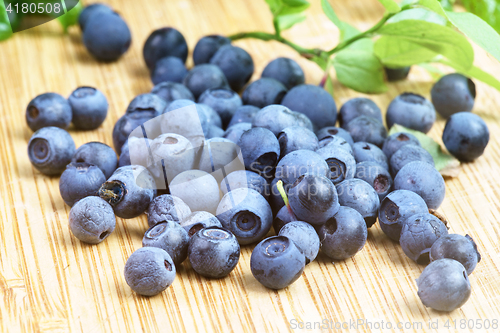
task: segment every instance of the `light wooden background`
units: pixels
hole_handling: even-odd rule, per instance
[[[447,196],[440,210],[449,220],[452,232],[471,235],[477,242],[483,259],[471,276],[472,296],[463,307],[450,313],[440,313],[424,307],[418,298],[415,280],[424,268],[409,260],[398,246],[385,237],[378,225],[370,229],[367,244],[353,259],[333,263],[323,256],[306,267],[304,274],[296,283],[281,291],[266,290],[253,277],[248,266],[252,247],[244,247],[238,266],[228,277],[220,280],[207,280],[196,275],[185,263],[180,267],[174,284],[159,296],[149,298],[138,296],[127,286],[123,276],[124,264],[129,255],[140,246],[147,223],[145,216],[130,220],[117,219],[116,231],[102,244],[90,247],[71,236],[68,224],[69,209],[60,197],[57,178],[46,177],[32,168],[27,155],[27,143],[32,133],[25,123],[25,108],[32,97],[51,90],[66,96],[79,85],[91,85],[101,89],[109,99],[110,111],[106,121],[98,130],[87,132],[70,131],[77,145],[96,140],[112,145],[112,127],[134,96],[152,88],[142,56],[142,44],[152,30],[164,26],[174,26],[185,35],[191,51],[200,36],[216,33],[227,34],[252,30],[272,31],[271,19],[264,0],[159,0],[137,1],[112,0],[108,2],[121,13],[131,27],[133,38],[132,48],[119,62],[109,64],[96,63],[87,53],[81,42],[79,30],[75,27],[65,36],[55,21],[17,34],[10,40],[0,43],[0,332],[167,332],[188,331],[283,332],[291,330],[290,323],[322,321],[343,322],[366,320],[376,325],[390,322],[395,329],[378,329],[362,326],[344,331],[391,331],[420,332],[419,324],[428,332],[428,321],[438,322],[440,331],[446,331],[444,325],[447,320],[456,320],[458,328],[449,331],[470,331],[460,328],[460,320],[500,320],[499,250],[500,188],[498,180],[499,168],[500,93],[480,82],[474,111],[487,121],[491,134],[490,142],[484,155],[475,162],[464,166],[459,178],[446,180]],[[318,0],[313,0],[307,20],[284,34],[301,45],[328,49],[337,43],[338,31],[322,12]],[[249,40],[235,43],[250,52],[255,62],[254,78],[258,78],[266,63],[277,56],[293,57],[304,67],[308,83],[318,84],[322,71],[281,44]],[[376,0],[330,1],[340,17],[363,30],[375,23],[383,15],[383,8]],[[428,97],[433,80],[424,70],[414,67],[407,81],[390,85],[387,93],[372,97],[384,111],[393,97],[405,91],[413,91]],[[500,65],[476,48],[476,64],[500,78]],[[335,99],[338,105],[359,94],[335,83]],[[440,141],[445,120],[439,119],[429,134]],[[403,330],[396,329],[397,321],[411,326]]]

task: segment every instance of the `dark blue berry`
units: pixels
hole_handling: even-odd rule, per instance
[[[319,147],[318,140],[315,134],[310,130],[304,127],[300,126],[291,126],[283,129],[278,135],[278,139],[280,147],[280,158],[293,151],[301,149],[316,151]]]
[[[391,82],[398,81],[406,79],[410,71],[411,67],[409,66],[407,67],[398,68],[394,68],[384,67],[384,68],[386,75],[388,81]]]
[[[151,81],[156,85],[162,82],[173,82],[182,83],[184,78],[187,74],[188,71],[184,63],[179,57],[170,56],[159,59],[151,72]]]
[[[141,295],[148,296],[153,296],[158,294],[163,291],[173,283],[176,275],[176,269],[173,261],[169,254],[162,249],[154,247],[144,247],[135,251],[128,259],[125,265],[124,272],[126,282],[130,286],[132,290]]]
[[[424,200],[417,194],[413,192],[405,190],[397,190],[390,193],[382,200],[378,214],[379,221],[382,231],[390,238],[395,241],[399,241],[402,228],[404,223],[410,216],[421,213],[428,213],[428,208]]]
[[[186,41],[181,33],[176,29],[169,27],[165,27],[156,30],[151,33],[144,44],[143,51],[143,56],[147,66],[151,70],[154,68],[157,61],[162,58],[170,56],[178,57],[184,62],[186,61],[188,53],[188,47]]]
[[[330,177],[330,169],[327,163],[323,157],[317,153],[309,150],[296,150],[283,157],[279,162],[276,168],[275,178],[283,181],[284,185],[293,184],[297,178],[307,173],[321,176]]]
[[[115,150],[119,153],[121,153],[121,149],[123,145],[127,140],[130,134],[137,128],[142,125],[146,122],[156,117],[157,115],[155,111],[151,111],[136,111],[129,113],[127,113],[117,120],[113,129],[113,143]]]
[[[356,162],[354,158],[348,151],[344,149],[340,149],[333,145],[327,145],[324,147],[316,150],[316,153],[323,157],[327,163],[329,167],[330,171],[329,177],[333,184],[337,184],[347,179],[350,179],[354,177],[356,170]]]
[[[305,222],[299,221],[293,221],[283,226],[279,232],[279,236],[284,236],[288,238],[294,242],[298,249],[302,251],[305,256],[306,260],[306,265],[311,262],[317,257],[320,247],[320,240],[316,231],[310,224]]]
[[[361,141],[356,143],[352,146],[353,150],[353,154],[355,159],[357,163],[364,162],[368,161],[378,163],[380,166],[389,171],[389,166],[388,161],[386,156],[380,148],[373,144],[366,142]]]
[[[69,102],[61,95],[54,93],[45,93],[35,97],[35,98],[31,100],[26,109],[26,120],[28,125],[32,131],[36,131],[44,127],[52,126],[66,129],[72,121],[72,111]]]
[[[217,112],[220,117],[222,121],[222,127],[226,127],[229,123],[234,114],[238,108],[238,107],[242,106],[242,101],[239,95],[233,91],[228,89],[207,89],[199,98],[198,102],[205,104],[213,108]]]
[[[179,198],[175,196],[169,194],[165,194],[156,197],[152,200],[146,212],[148,219],[148,225],[151,227],[162,221],[173,221],[179,223],[189,215],[191,214],[191,209]]]
[[[366,116],[375,118],[381,122],[382,122],[382,114],[380,109],[371,99],[365,98],[357,97],[359,98],[353,98],[349,100],[343,104],[339,111],[339,123],[342,128],[346,129],[349,122],[356,118],[360,116]]]
[[[276,234],[278,234],[283,227],[284,226],[289,223],[296,220],[295,219],[295,218],[291,216],[289,208],[284,205],[284,202],[283,205],[275,215],[275,217],[273,221],[273,228]]]
[[[219,67],[212,64],[202,64],[194,67],[190,70],[186,76],[183,81],[184,85],[191,91],[196,100],[198,99],[205,90],[210,89],[218,89],[220,88],[225,89],[229,88],[228,82],[224,74]]]
[[[395,152],[405,145],[414,145],[421,146],[419,141],[413,134],[407,133],[400,132],[389,135],[385,140],[382,149],[388,160],[389,160]]]
[[[241,154],[243,158],[246,169],[257,173],[268,179],[273,173],[280,155],[280,146],[276,137],[272,132],[265,128],[257,127],[246,131],[242,134],[237,144],[241,149]]]
[[[351,135],[350,136],[349,132],[342,128],[338,127],[330,126],[326,126],[328,127],[324,127],[318,131],[317,132],[316,134],[318,138],[318,140],[321,140],[330,136],[336,136],[342,138],[352,146],[354,142]]]
[[[343,260],[352,257],[362,249],[366,242],[368,234],[366,223],[361,214],[353,208],[341,206],[336,214],[328,220],[320,228],[318,232],[321,243],[321,251],[330,258],[336,260]]]
[[[261,78],[249,84],[244,91],[242,95],[242,100],[244,104],[256,106],[260,108],[273,104],[280,104],[283,98],[288,91],[284,85],[278,81],[274,79],[270,78]]]
[[[218,51],[219,48],[225,45],[231,44],[231,40],[229,38],[219,35],[209,35],[201,38],[197,43],[193,51],[193,60],[195,65],[203,64],[205,63],[209,63],[214,54]]]
[[[433,261],[445,258],[453,259],[458,261],[466,268],[468,276],[472,273],[477,264],[481,260],[481,256],[478,251],[476,244],[472,238],[468,235],[464,236],[457,234],[447,234],[437,239],[432,246],[429,253],[430,260]]]
[[[163,82],[156,85],[152,88],[151,93],[156,94],[164,100],[169,104],[174,100],[183,99],[187,99],[193,101],[195,100],[193,95],[189,89],[181,83],[173,82]]]
[[[406,145],[403,146],[393,154],[390,160],[390,168],[392,175],[396,176],[399,171],[407,164],[411,162],[418,161],[426,162],[427,163],[434,167],[434,161],[432,155],[422,147],[415,145]]]
[[[153,112],[157,116],[161,115],[164,112],[168,105],[167,102],[157,95],[152,93],[144,93],[146,94],[141,94],[135,97],[129,104],[127,108],[126,113],[128,114],[136,112],[146,111]]]
[[[75,152],[75,145],[73,140],[69,133],[63,129],[56,127],[45,127],[38,130],[32,135],[28,144],[28,154],[31,164],[40,172],[47,175],[57,175],[62,173],[70,162]]]
[[[78,201],[71,209],[69,215],[69,226],[72,233],[75,237],[84,242],[92,244],[96,244],[101,242],[109,236],[115,230],[116,219],[112,207],[104,200],[96,196],[88,196]]]
[[[289,58],[281,57],[273,60],[267,64],[262,73],[262,78],[272,78],[280,82],[288,89],[290,89],[305,82],[305,78],[304,73],[302,69],[297,62]]]
[[[100,187],[106,180],[105,176],[97,166],[86,163],[70,163],[62,174],[59,183],[59,187],[62,198],[67,205],[72,206],[81,199],[88,196],[97,196]]]
[[[235,112],[228,125],[228,127],[229,127],[242,122],[252,123],[254,116],[261,109],[251,105],[243,105],[239,107],[238,107]]]
[[[239,92],[250,79],[254,71],[254,64],[251,56],[243,49],[239,47],[231,45],[224,45],[218,49],[211,59],[210,63],[219,67],[224,74],[232,90]]]
[[[270,193],[269,185],[266,179],[261,176],[257,173],[246,170],[238,170],[230,173],[223,179],[220,185],[221,190],[223,194],[225,194],[237,188],[247,188],[254,189],[262,195],[267,198]]]
[[[485,122],[478,115],[467,112],[460,112],[451,116],[448,120],[444,129],[442,137],[444,143],[447,149],[450,153],[461,161],[468,162],[472,161],[482,155],[489,141],[489,130]]]
[[[431,102],[420,95],[412,93],[403,93],[395,98],[388,107],[386,115],[386,122],[388,127],[391,128],[393,124],[399,124],[408,128],[426,133],[430,130],[436,119],[436,113],[434,107]]]
[[[381,202],[387,194],[392,190],[393,180],[389,172],[379,164],[373,161],[364,161],[356,164],[356,169],[355,178],[363,180],[372,186],[377,193],[379,198]]]
[[[284,236],[273,236],[262,241],[253,249],[250,261],[250,266],[253,276],[264,286],[271,289],[281,289],[286,287],[296,281],[301,275],[305,266],[305,257],[292,240]]]
[[[360,179],[355,178],[351,179],[348,179],[336,185],[338,196],[338,201],[341,206],[347,206],[354,209],[360,213],[364,219],[367,227],[369,228],[377,221],[377,214],[380,204],[379,196],[371,185]]]
[[[72,110],[72,122],[76,128],[86,130],[92,130],[98,128],[104,121],[107,115],[108,109],[108,102],[106,98],[102,93],[102,92],[92,87],[79,87],[69,96],[68,101]]]
[[[325,137],[319,141],[319,149],[328,147],[331,149],[342,149],[354,156],[352,146],[345,140],[339,136],[330,135]]]
[[[179,223],[172,221],[164,221],[156,224],[148,229],[145,233],[142,242],[142,247],[154,247],[162,249],[168,253],[172,259],[175,265],[179,265],[187,258],[188,252],[189,238],[186,231]]]
[[[108,179],[116,169],[118,163],[117,156],[113,149],[107,145],[103,143],[99,142],[88,142],[79,147],[76,151],[72,159],[72,163],[80,163],[85,162],[97,166],[103,173],[106,179]]]
[[[88,22],[89,18],[97,13],[113,13],[113,9],[107,5],[105,4],[99,3],[95,3],[87,6],[81,11],[78,17],[78,22],[81,29],[83,32],[85,29],[86,23]]]
[[[316,129],[322,128],[326,126],[335,126],[337,118],[337,108],[334,99],[329,93],[319,86],[306,84],[302,84],[291,89],[285,96],[282,101],[282,105],[286,106],[291,110],[304,114],[310,119]]]
[[[352,137],[354,142],[359,142],[359,141],[371,143],[381,148],[387,135],[387,131],[381,121],[375,118],[368,116],[359,116],[350,121],[346,126],[346,130],[350,133]]]
[[[208,212],[204,211],[195,211],[190,214],[181,220],[180,224],[187,232],[189,237],[191,237],[204,228],[213,227],[217,227],[221,228],[223,227],[219,219],[212,214]]]
[[[240,122],[242,123],[237,123],[227,128],[227,129],[224,133],[223,137],[228,139],[235,143],[238,143],[243,133],[251,129],[252,128],[252,124],[247,122]]]
[[[310,130],[314,130],[311,121],[303,114],[292,111],[286,107],[281,105],[270,105],[263,108],[255,114],[252,123],[252,127],[263,127],[268,129],[274,133],[277,137],[281,131],[286,128],[292,126],[300,126],[305,127]]]
[[[441,77],[433,86],[431,90],[431,96],[432,102],[436,110],[442,117],[447,118],[458,112],[467,111],[471,111],[473,107],[476,94],[475,84],[472,80],[459,73],[453,73]]]
[[[227,276],[236,266],[239,260],[240,254],[240,246],[234,234],[227,230],[216,227],[209,227],[201,230],[194,235],[189,241],[188,254],[189,260],[192,267],[197,273],[205,277],[212,278],[221,278]]]

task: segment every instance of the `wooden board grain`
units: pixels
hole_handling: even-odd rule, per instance
[[[272,31],[271,17],[263,0],[172,0],[126,1],[107,1],[124,16],[133,33],[133,43],[129,52],[118,62],[105,64],[94,61],[83,47],[79,30],[73,27],[68,35],[63,35],[56,21],[17,34],[11,39],[0,44],[0,331],[5,332],[222,332],[302,331],[298,323],[318,323],[312,331],[339,331],[343,323],[343,331],[393,332],[472,331],[460,324],[474,322],[474,332],[494,332],[493,320],[500,320],[499,252],[500,188],[498,178],[499,168],[500,92],[477,82],[477,97],[474,111],[486,120],[491,133],[491,139],[484,155],[473,163],[465,164],[459,177],[446,180],[447,197],[439,210],[451,224],[450,232],[472,235],[484,257],[471,276],[472,296],[463,307],[450,313],[439,313],[423,306],[418,298],[415,280],[423,269],[405,256],[400,247],[386,238],[378,226],[370,229],[367,244],[354,258],[334,263],[322,256],[306,267],[303,276],[291,286],[279,291],[267,290],[252,277],[249,266],[251,246],[244,246],[239,264],[228,277],[216,281],[198,277],[185,263],[180,267],[174,285],[160,295],[149,298],[136,295],[127,285],[123,276],[124,264],[129,255],[140,246],[147,222],[144,216],[129,220],[118,219],[115,232],[104,242],[96,246],[85,245],[71,236],[68,225],[68,209],[59,194],[57,177],[46,177],[35,170],[29,162],[26,150],[31,133],[25,122],[25,108],[30,99],[41,93],[51,91],[67,95],[79,85],[97,86],[108,98],[111,107],[107,119],[98,130],[87,132],[69,130],[78,146],[89,141],[100,141],[112,145],[111,131],[116,120],[123,114],[128,103],[135,95],[149,91],[152,87],[142,57],[142,44],[152,30],[164,26],[175,26],[185,35],[191,51],[200,36],[216,33],[226,34],[254,30]],[[329,48],[338,42],[338,31],[322,12],[319,1],[313,0],[307,20],[284,34],[303,46]],[[265,64],[276,56],[295,58],[305,70],[307,83],[317,84],[323,75],[316,65],[301,58],[292,50],[278,43],[246,40],[235,43],[250,52],[255,62],[254,78],[258,78]],[[351,1],[329,0],[340,17],[363,31],[383,16],[383,7],[375,0]],[[384,110],[393,98],[404,91],[413,91],[428,97],[433,80],[424,70],[414,67],[407,81],[391,84],[387,93],[370,97]],[[500,78],[500,65],[476,47],[476,64]],[[338,105],[359,94],[334,83],[335,99]],[[444,119],[439,119],[429,134],[439,142],[444,125]],[[486,324],[490,320],[490,330],[478,329],[478,323]],[[429,328],[430,321],[439,328]],[[451,326],[445,329],[446,320]]]

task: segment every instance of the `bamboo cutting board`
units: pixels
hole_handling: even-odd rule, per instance
[[[147,224],[145,216],[130,220],[117,219],[117,229],[106,241],[96,246],[83,244],[70,234],[68,223],[69,209],[60,197],[57,179],[42,175],[31,166],[27,154],[27,143],[32,133],[25,123],[25,107],[33,96],[52,90],[66,96],[79,85],[90,85],[102,90],[109,100],[111,112],[98,130],[87,132],[70,131],[77,146],[89,141],[101,141],[112,146],[112,127],[136,94],[148,92],[152,86],[142,56],[142,45],[152,30],[164,26],[174,26],[185,35],[191,50],[200,36],[217,33],[226,34],[255,30],[272,31],[271,18],[264,0],[151,0],[147,1],[113,0],[108,3],[122,14],[132,30],[133,44],[129,52],[116,63],[104,64],[94,61],[83,47],[79,30],[74,26],[68,35],[63,35],[57,23],[53,22],[19,33],[0,45],[0,328],[3,332],[201,332],[206,331],[265,332],[303,331],[301,327],[319,331],[417,332],[426,331],[495,332],[500,316],[499,252],[500,186],[498,180],[500,157],[500,111],[500,93],[482,83],[476,83],[478,93],[474,111],[487,121],[492,136],[485,154],[473,163],[464,165],[458,178],[446,180],[446,198],[439,211],[447,217],[453,233],[470,234],[476,241],[483,257],[471,277],[472,295],[463,307],[450,313],[439,313],[423,306],[418,298],[415,280],[424,268],[407,259],[399,246],[385,237],[378,225],[370,229],[367,244],[354,258],[334,263],[323,256],[307,266],[301,278],[289,287],[279,291],[271,291],[260,285],[250,273],[249,262],[252,246],[243,247],[239,264],[228,277],[218,280],[207,280],[196,275],[185,263],[180,267],[174,284],[160,295],[148,298],[133,293],[124,280],[123,269],[127,257],[139,247]],[[338,42],[338,31],[322,12],[319,1],[313,0],[307,20],[284,34],[302,46],[329,49]],[[323,75],[317,66],[298,56],[293,50],[277,43],[246,40],[235,43],[250,52],[255,62],[255,78],[259,77],[266,63],[279,55],[296,59],[305,70],[307,83],[317,84]],[[340,17],[363,31],[383,16],[383,7],[375,0],[344,1],[329,0]],[[407,81],[391,84],[387,93],[370,97],[384,110],[393,98],[404,91],[413,91],[429,98],[432,79],[424,70],[414,67]],[[500,65],[476,47],[476,64],[500,78]],[[362,95],[334,83],[335,99],[339,106],[350,98]],[[439,142],[445,121],[439,118],[429,134]],[[478,329],[479,325],[487,326],[489,320],[490,330]],[[399,321],[404,329],[396,328]]]

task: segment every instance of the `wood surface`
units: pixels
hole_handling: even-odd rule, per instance
[[[27,143],[32,133],[25,123],[25,107],[38,94],[51,91],[67,96],[79,85],[95,86],[103,91],[110,103],[110,111],[103,125],[98,130],[83,132],[69,129],[77,147],[88,141],[101,141],[112,146],[112,127],[136,94],[148,92],[152,86],[142,56],[143,43],[152,29],[173,25],[185,35],[191,51],[199,37],[213,33],[227,34],[256,30],[272,31],[271,18],[264,0],[153,0],[143,1],[106,1],[124,16],[132,31],[133,41],[130,51],[116,63],[97,63],[85,50],[78,27],[71,27],[69,35],[64,35],[56,21],[20,33],[0,44],[0,332],[228,332],[291,332],[295,322],[323,322],[311,331],[336,331],[334,323],[346,323],[343,331],[393,332],[452,331],[468,332],[499,331],[478,329],[477,323],[500,319],[499,251],[500,187],[498,179],[499,169],[500,92],[477,81],[477,98],[473,111],[487,121],[491,135],[485,154],[473,163],[465,164],[458,178],[446,179],[446,198],[439,210],[448,219],[451,233],[470,234],[476,241],[483,258],[471,276],[472,294],[465,306],[450,313],[440,313],[422,305],[417,295],[416,279],[424,268],[406,257],[400,247],[385,236],[377,225],[370,229],[366,247],[352,259],[334,262],[322,256],[308,266],[297,282],[279,292],[266,289],[253,278],[249,266],[252,245],[243,247],[239,264],[228,277],[218,280],[209,280],[196,275],[186,262],[180,267],[174,284],[161,294],[150,298],[137,295],[126,284],[123,274],[124,264],[130,254],[139,247],[147,224],[145,216],[129,220],[117,219],[116,231],[105,241],[97,246],[84,244],[71,235],[68,225],[69,208],[60,197],[57,177],[43,176],[31,166],[27,154]],[[284,34],[300,45],[329,49],[338,42],[338,31],[322,12],[319,0],[312,0],[307,20]],[[296,59],[305,70],[307,83],[317,84],[323,75],[318,67],[282,44],[253,40],[236,41],[253,56],[255,67],[254,79],[258,78],[267,62],[279,55]],[[375,0],[329,0],[339,16],[363,31],[383,16],[383,7]],[[417,92],[428,98],[433,82],[431,76],[423,69],[414,67],[406,81],[390,84],[388,93],[371,96],[383,111],[394,97],[405,91]],[[476,65],[500,78],[500,65],[476,47]],[[335,100],[339,106],[350,98],[361,95],[334,82]],[[440,117],[429,134],[439,142],[445,122]],[[459,329],[462,319],[475,321],[475,330]],[[353,326],[349,322],[368,321],[373,325]],[[439,329],[428,329],[428,321],[438,322]],[[407,329],[396,329],[397,322],[408,325]],[[394,329],[384,329],[389,321]],[[443,327],[449,319],[450,329]]]

